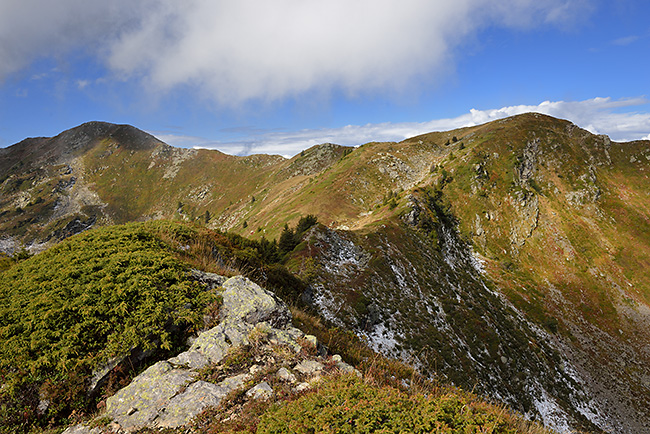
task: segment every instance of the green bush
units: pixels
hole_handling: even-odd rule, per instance
[[[299,220],[296,226],[295,232],[298,237],[300,237],[310,228],[318,223],[318,220],[316,216],[311,214],[306,215],[308,216],[302,216]]]
[[[10,268],[15,262],[16,261],[4,253],[0,252],[0,273]]]
[[[285,255],[293,250],[297,246],[299,242],[293,230],[289,228],[288,224],[285,224],[284,228],[279,238],[278,244],[278,248],[281,255]]]
[[[202,308],[215,298],[188,277],[187,268],[146,224],[130,224],[95,230],[73,237],[50,249],[13,266],[0,275],[0,383],[5,385],[0,393],[0,420],[7,420],[27,426],[34,421],[39,398],[45,398],[52,403],[40,420],[56,422],[71,412],[84,406],[87,379],[92,370],[113,357],[127,355],[133,348],[171,350],[177,343],[173,330],[182,330],[202,324]],[[0,432],[15,432],[20,430],[5,423]]]
[[[417,394],[411,395],[389,386],[379,387],[364,382],[354,376],[347,376],[332,380],[326,380],[325,384],[314,393],[306,395],[294,401],[276,404],[263,414],[257,429],[258,434],[346,433],[354,434],[371,433],[426,433],[435,432],[456,434],[489,432],[495,434],[518,433],[514,421],[498,408],[459,394],[444,394],[440,396]]]

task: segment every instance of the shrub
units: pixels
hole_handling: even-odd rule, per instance
[[[411,395],[389,386],[379,387],[366,383],[354,376],[344,376],[337,379],[327,380],[319,390],[294,401],[273,406],[262,416],[257,430],[257,434],[296,434],[320,432],[325,433],[428,433],[432,432],[459,433],[487,432],[508,434],[517,432],[514,422],[496,407],[474,400],[470,397],[452,393],[437,396],[418,394]]]
[[[305,232],[313,226],[317,224],[318,220],[315,215],[309,214],[309,215],[301,217],[298,222],[296,226],[295,233],[300,237]]]
[[[0,382],[6,385],[0,394],[0,420],[12,420],[17,396],[34,395],[27,390],[34,390],[52,403],[40,421],[58,421],[72,411],[81,409],[86,401],[85,382],[92,370],[112,357],[128,355],[133,348],[171,350],[178,345],[178,336],[173,332],[202,325],[202,308],[215,297],[189,278],[187,265],[180,262],[149,226],[141,223],[95,230],[73,237],[42,253],[15,265],[0,275]],[[35,420],[37,400],[20,400],[16,404],[29,407],[22,410],[24,417],[21,423],[27,426]],[[5,424],[4,430],[16,433],[20,429]]]
[[[290,252],[297,246],[298,242],[295,235],[293,230],[289,228],[288,224],[285,224],[284,228],[279,238],[278,245],[279,250],[280,254],[284,255]]]
[[[13,265],[15,261],[10,257],[4,253],[0,252],[0,273],[8,269]]]

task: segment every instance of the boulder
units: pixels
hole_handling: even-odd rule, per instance
[[[289,382],[290,383],[295,383],[297,380],[296,376],[286,368],[282,366],[277,372],[278,377],[285,381]]]
[[[285,304],[277,298],[274,294],[260,287],[243,276],[237,276],[229,279],[223,284],[224,291],[222,293],[223,300],[222,313],[229,321],[243,321],[249,324],[255,324],[265,321],[277,328],[281,328],[286,326],[290,322],[291,316]]]
[[[324,365],[318,361],[312,360],[304,360],[295,366],[293,369],[303,374],[308,376],[316,374],[324,369]]]
[[[173,397],[166,406],[159,414],[159,418],[155,421],[159,427],[168,428],[176,428],[185,424],[208,407],[216,407],[227,394],[231,390],[205,381],[198,381],[193,383],[183,392]]]
[[[361,372],[352,366],[348,364],[343,361],[341,356],[337,354],[332,356],[332,361],[334,361],[337,368],[342,372],[347,374],[352,373],[356,374],[360,379],[362,376]]]
[[[159,413],[167,406],[168,402],[190,383],[194,380],[196,373],[190,370],[174,368],[168,361],[160,361],[149,368],[139,375],[127,386],[108,399],[106,403],[106,416],[111,418],[127,431],[133,431],[149,425],[159,417]]]

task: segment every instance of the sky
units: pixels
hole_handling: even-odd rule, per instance
[[[398,141],[418,134],[474,125],[532,110],[569,120],[586,129],[618,141],[650,139],[650,3],[646,0],[143,0],[0,0],[0,147],[6,147],[28,137],[51,136],[88,121],[98,120],[135,126],[174,146],[211,148],[235,155],[266,153],[290,156],[316,144],[328,142],[352,146],[374,141]]]

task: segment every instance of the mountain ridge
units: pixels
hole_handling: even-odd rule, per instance
[[[424,371],[482,391],[557,429],[579,428],[607,432],[639,432],[650,424],[643,410],[650,404],[649,316],[650,246],[644,234],[650,233],[650,208],[647,201],[650,141],[620,143],[587,132],[569,122],[538,114],[525,114],[482,125],[421,135],[398,143],[369,143],[353,149],[329,144],[315,146],[290,159],[261,155],[234,157],[214,151],[180,149],[149,140],[144,147],[128,145],[131,135],[100,137],[84,154],[68,154],[64,163],[24,172],[17,168],[0,172],[0,222],[6,251],[19,250],[20,244],[38,247],[51,234],[75,222],[70,229],[156,218],[176,218],[257,238],[279,238],[285,223],[294,224],[301,215],[314,214],[323,224],[308,231],[287,258],[287,266],[311,285],[304,295],[324,317],[364,337],[379,351],[411,361]]]

